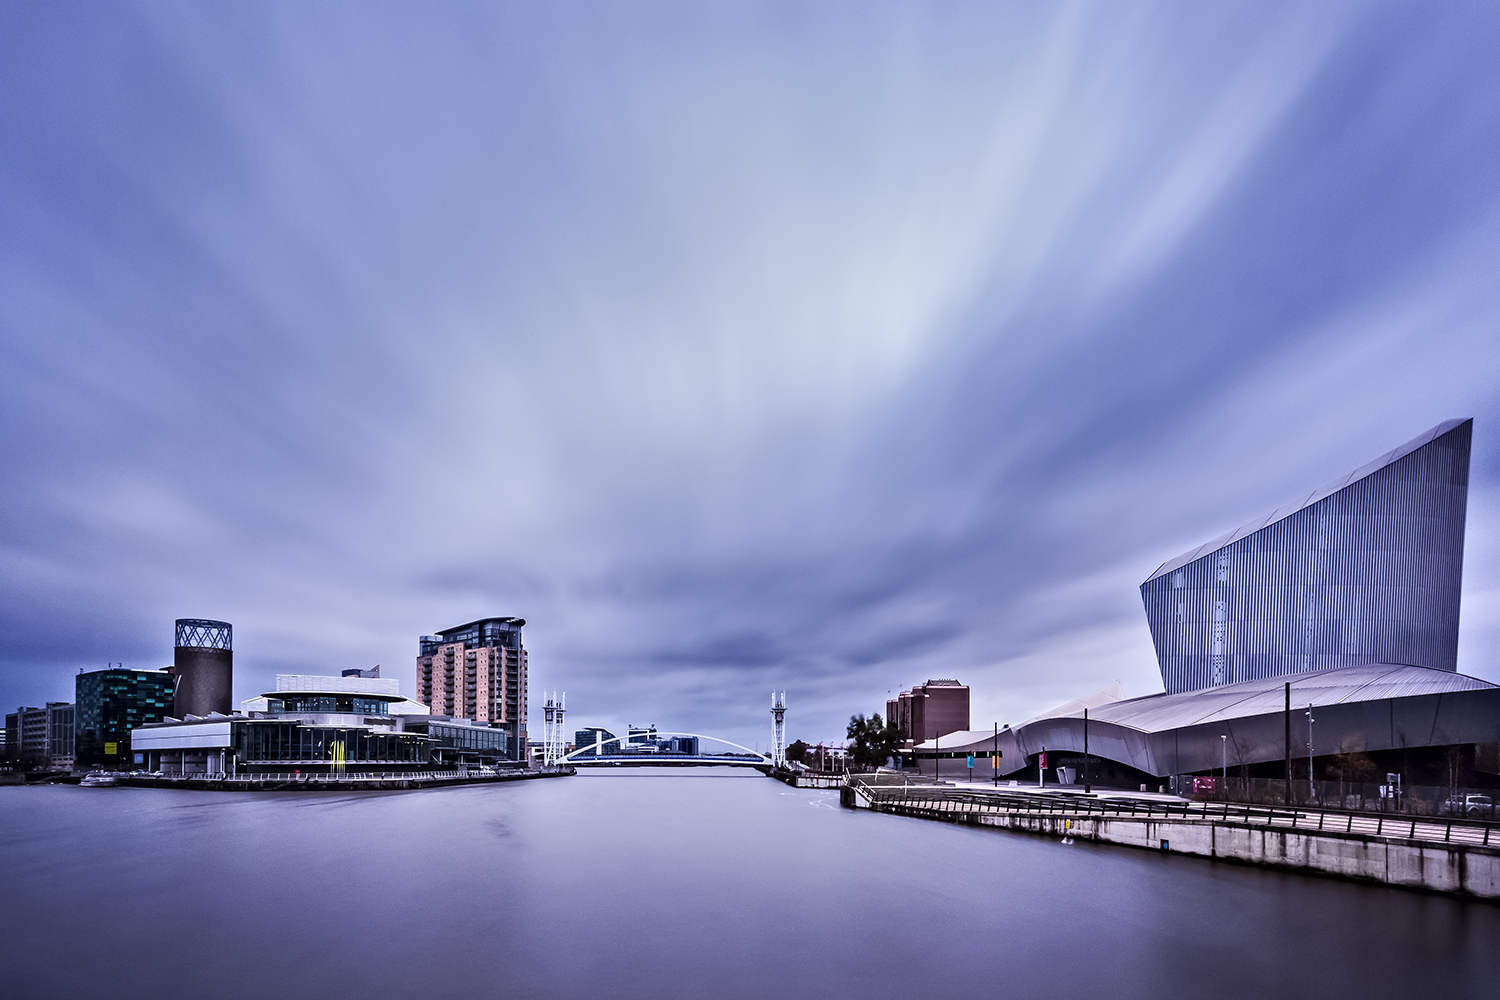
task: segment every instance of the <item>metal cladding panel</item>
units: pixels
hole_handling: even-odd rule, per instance
[[[1297,504],[1236,532],[1164,566],[1140,587],[1166,691],[1172,694],[1256,679],[1370,663],[1410,664],[1455,671],[1472,420],[1444,424]]]
[[[399,696],[399,678],[368,678],[355,676],[301,675],[277,674],[275,692],[325,694],[349,693],[354,694],[371,694]]]
[[[215,712],[226,715],[232,712],[232,651],[221,648],[191,647],[177,647],[174,651],[174,673],[177,677],[173,715],[180,718],[190,715],[206,716]]]
[[[218,749],[232,747],[232,723],[227,721],[184,725],[174,725],[133,729],[131,735],[131,746],[133,751],[158,751],[182,749]]]
[[[1001,731],[1000,736],[1001,759],[1000,774],[1011,774],[1028,767],[1030,756],[1041,752],[1044,747],[1050,751],[1084,751],[1082,716],[1076,718],[1054,719],[1023,725],[1017,729]],[[1093,757],[1115,761],[1149,773],[1160,773],[1150,736],[1137,730],[1091,719],[1089,727],[1089,751]],[[982,752],[981,744],[973,748],[976,754]]]

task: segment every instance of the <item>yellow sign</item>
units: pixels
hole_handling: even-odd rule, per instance
[[[106,742],[104,746],[105,747],[104,751],[106,755],[114,755],[118,754],[118,742]]]

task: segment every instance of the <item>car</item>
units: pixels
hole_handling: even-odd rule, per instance
[[[1495,818],[1495,805],[1491,796],[1482,794],[1469,794],[1459,798],[1451,798],[1444,803],[1444,812],[1454,815],[1461,815],[1480,818]]]

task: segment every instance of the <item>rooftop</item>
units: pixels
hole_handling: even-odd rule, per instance
[[[1389,664],[1368,664],[1356,666],[1246,681],[1178,694],[1158,694],[1108,703],[1089,710],[1091,720],[1107,722],[1147,732],[1152,732],[1281,712],[1285,710],[1285,684],[1290,683],[1293,709],[1330,705],[1495,688],[1496,684],[1446,670],[1417,666]],[[1051,718],[1082,717],[1081,708],[1047,717]]]
[[[354,676],[308,675],[276,674],[276,691],[264,693],[267,698],[290,693],[320,695],[355,694],[379,700],[394,701],[403,700],[399,692],[399,678],[370,678]]]

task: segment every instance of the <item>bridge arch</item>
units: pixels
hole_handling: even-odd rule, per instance
[[[658,731],[656,736],[678,737],[685,736],[703,740],[707,740],[733,747],[753,755],[761,762],[769,765],[774,763],[771,757],[737,743],[717,737],[701,734],[667,731]],[[578,748],[558,759],[558,763],[571,763],[574,758],[589,755],[595,750],[611,743],[618,743],[629,738],[630,737],[615,737]]]

